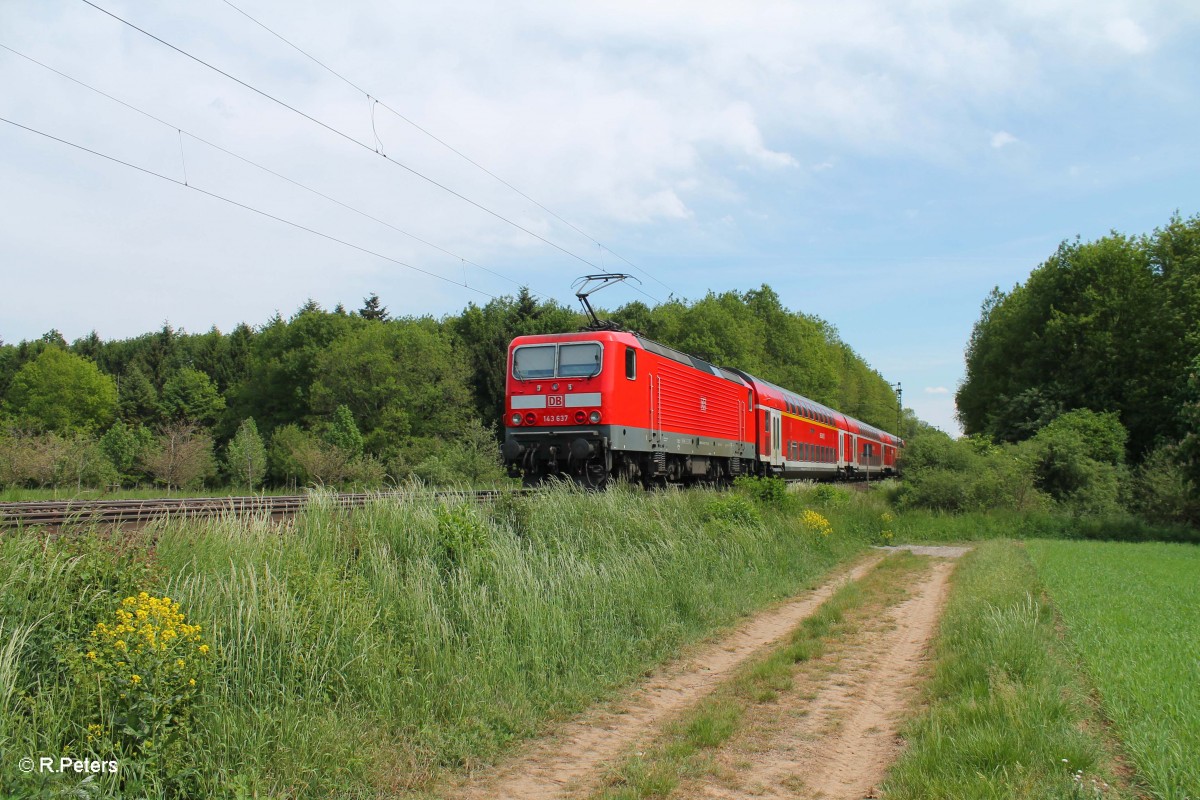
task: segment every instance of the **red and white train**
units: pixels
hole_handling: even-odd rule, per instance
[[[789,479],[880,478],[894,473],[902,439],[744,372],[715,366],[628,331],[590,330],[585,332],[517,337],[510,345],[507,364],[506,435],[501,451],[511,473],[531,485],[548,476],[570,477],[597,488],[613,478],[652,483],[728,480],[741,475],[776,476]]]

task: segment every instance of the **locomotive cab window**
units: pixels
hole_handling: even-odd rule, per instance
[[[518,379],[549,378],[554,376],[556,345],[536,345],[519,347],[514,351],[513,360],[513,375]]]
[[[559,348],[559,359],[557,377],[591,377],[599,374],[601,367],[601,348],[599,344],[592,342],[573,344],[562,344]]]
[[[626,378],[630,380],[636,379],[636,350],[631,347],[627,347],[625,351],[625,370]]]
[[[598,375],[601,369],[602,348],[600,344],[592,342],[555,345],[527,345],[516,348],[513,355],[513,376],[519,380],[542,379],[557,377],[562,378],[586,378]]]

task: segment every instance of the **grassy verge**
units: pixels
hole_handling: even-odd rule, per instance
[[[1182,545],[1156,544],[1030,542],[1028,549],[1062,617],[1070,640],[1098,692],[1104,709],[1150,796],[1172,800],[1200,799],[1200,549]]]
[[[878,616],[881,610],[903,598],[913,575],[928,561],[902,552],[883,561],[863,579],[843,586],[794,631],[787,643],[738,670],[732,679],[672,724],[654,744],[644,752],[629,758],[594,796],[599,800],[635,800],[670,796],[682,780],[706,773],[712,753],[744,727],[746,715],[757,705],[774,701],[780,693],[790,690],[798,664],[820,657],[827,649],[856,631],[865,619]]]
[[[927,690],[929,707],[907,730],[909,745],[884,784],[884,796],[890,799],[1048,798],[1119,797],[1107,768],[1100,728],[1056,632],[1053,610],[1044,599],[1033,567],[1022,548],[1007,540],[980,543],[958,567],[935,649],[935,669]]]
[[[439,772],[491,759],[511,740],[535,734],[549,718],[571,714],[741,615],[815,584],[832,566],[861,551],[873,536],[849,514],[828,535],[805,525],[792,511],[745,505],[744,498],[700,492],[586,494],[564,489],[486,506],[423,494],[350,511],[319,504],[289,523],[222,519],[166,522],[113,538],[97,535],[0,537],[0,795],[37,797],[88,789],[141,797],[378,797],[426,786]],[[114,628],[123,600],[142,591],[177,602],[188,623],[202,626],[178,674],[200,660],[199,641],[212,648],[194,686],[138,673],[115,650],[92,657],[100,622]],[[121,761],[118,777],[21,773],[18,758],[61,755]],[[153,674],[176,675],[174,655]]]

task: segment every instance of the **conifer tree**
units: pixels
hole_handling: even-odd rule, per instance
[[[390,318],[387,308],[382,306],[379,298],[375,293],[371,293],[370,296],[364,299],[364,307],[358,312],[361,317],[368,320],[374,320],[384,322],[388,321]]]

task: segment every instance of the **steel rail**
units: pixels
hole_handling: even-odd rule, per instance
[[[146,522],[165,517],[200,517],[252,515],[279,516],[296,513],[312,503],[330,502],[335,506],[343,508],[362,507],[373,501],[409,498],[418,494],[408,491],[394,492],[240,496],[81,501],[76,500],[0,503],[0,528],[25,527],[39,525],[58,527],[69,524],[117,524]],[[446,491],[433,493],[437,497],[469,497],[480,502],[494,499],[505,493],[526,493],[527,489],[509,490]]]

